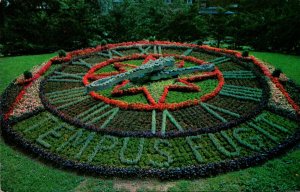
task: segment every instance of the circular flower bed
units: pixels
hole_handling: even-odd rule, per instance
[[[24,80],[19,78],[8,86],[1,99],[1,122],[4,138],[19,145],[24,149],[60,166],[83,172],[109,176],[158,177],[162,179],[187,178],[201,177],[244,168],[264,162],[294,145],[300,139],[299,120],[299,88],[288,80],[283,83],[277,78],[271,75],[270,67],[252,57],[243,57],[239,52],[191,44],[156,41],[140,41],[101,46],[71,52],[62,58],[56,57],[34,70],[32,78]],[[98,80],[127,72],[154,60],[166,57],[172,57],[176,60],[173,70],[187,70],[193,67],[209,64],[214,64],[214,70],[207,72],[192,72],[152,81],[137,82],[127,79],[116,85],[100,91],[86,92],[86,86]]]

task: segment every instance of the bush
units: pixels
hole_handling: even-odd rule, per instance
[[[276,68],[273,72],[272,75],[274,77],[279,77],[282,72],[281,69]]]
[[[66,52],[63,50],[59,50],[58,52],[58,56],[61,57],[65,57],[66,56]]]
[[[247,51],[243,51],[242,54],[243,57],[248,57],[249,56],[249,52]]]
[[[23,74],[25,79],[29,79],[32,78],[32,73],[29,71],[24,71],[24,73]]]
[[[1,57],[4,49],[4,45],[0,44],[0,55]]]
[[[156,40],[156,37],[155,36],[151,36],[147,39],[151,42],[152,42]]]
[[[104,39],[102,40],[101,41],[101,45],[107,45],[109,43]]]
[[[203,45],[203,41],[199,40],[195,43],[198,45]]]

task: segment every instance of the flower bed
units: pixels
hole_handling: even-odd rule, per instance
[[[86,173],[94,173],[105,176],[134,177],[157,177],[162,179],[191,178],[207,176],[248,167],[262,163],[294,145],[300,139],[299,102],[299,87],[291,83],[281,84],[280,80],[272,76],[267,66],[253,57],[243,57],[239,52],[197,45],[160,41],[140,41],[101,46],[71,52],[62,58],[55,57],[41,67],[34,71],[32,79],[22,83],[20,79],[8,87],[1,98],[1,124],[4,138],[17,144],[28,151],[62,167]],[[116,85],[104,90],[87,93],[85,86],[97,80],[124,73],[155,59],[173,56],[176,61],[175,68],[185,68],[214,63],[215,69],[211,72],[195,72],[153,81],[135,82],[128,79]]]

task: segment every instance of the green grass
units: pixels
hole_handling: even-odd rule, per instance
[[[169,191],[291,191],[300,190],[300,149],[295,149],[280,157],[270,161],[261,166],[254,167],[239,171],[229,173],[218,176],[205,179],[190,180],[181,180],[174,182],[165,182],[133,180],[109,179],[100,179],[89,177],[79,176],[72,172],[63,171],[44,164],[35,159],[23,154],[12,146],[6,145],[1,137],[0,146],[1,178],[1,189],[4,191],[29,191],[33,192],[38,191],[82,191],[86,192],[95,191],[116,191],[118,183],[124,183],[131,188],[139,188],[141,182],[146,182],[147,184],[142,186],[139,191],[144,191],[155,190],[157,186],[169,186]],[[9,83],[11,81],[25,70],[50,58],[56,54],[46,54],[42,55],[0,58],[0,92],[2,92]],[[263,60],[271,63],[280,69],[300,85],[300,57],[280,54],[253,52],[254,55]]]
[[[215,79],[208,79],[204,81],[194,82],[192,83],[196,84],[199,87],[201,91],[199,92],[189,92],[173,91],[169,91],[168,95],[167,96],[167,102],[174,103],[183,102],[189,100],[198,99],[202,97],[204,95],[213,91],[218,85],[218,81]]]
[[[74,174],[63,171],[58,169],[54,169],[35,160],[30,158],[10,147],[6,145],[5,145],[3,141],[0,142],[1,148],[1,185],[3,190],[6,191],[55,191],[59,189],[59,191],[69,191],[75,188],[80,182],[84,180],[84,177],[79,177]]]
[[[263,61],[270,63],[277,68],[281,69],[287,76],[288,77],[295,81],[298,84],[300,84],[300,56],[289,55],[277,53],[257,52],[250,52],[250,54],[251,54]]]
[[[243,170],[225,174],[215,177],[210,178],[191,181],[183,180],[178,182],[176,186],[171,188],[170,191],[280,191],[299,190],[300,184],[300,178],[299,169],[300,163],[299,159],[300,155],[300,150],[297,150],[283,157],[272,160],[268,162],[262,166],[254,167]]]
[[[48,54],[39,55],[31,56],[27,56],[7,57],[0,57],[0,92],[2,92],[5,88],[9,82],[10,82],[25,71],[26,70],[30,70],[33,66],[49,60],[49,58],[53,57],[57,55],[56,53],[52,53]]]

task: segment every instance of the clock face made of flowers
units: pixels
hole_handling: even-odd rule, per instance
[[[238,52],[190,44],[155,41],[153,42],[142,41],[128,43],[112,44],[68,53],[64,58],[54,58],[35,71],[33,78],[25,81],[19,80],[9,86],[3,95],[1,108],[3,112],[2,127],[3,135],[28,150],[64,167],[86,172],[91,172],[109,176],[150,176],[164,178],[175,178],[204,176],[251,166],[263,162],[290,146],[299,139],[299,106],[278,79],[271,76],[271,69],[252,57],[243,57]]]

